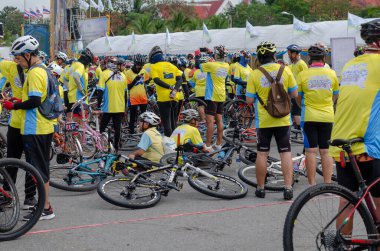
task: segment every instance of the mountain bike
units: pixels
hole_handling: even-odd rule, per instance
[[[134,209],[139,209],[153,207],[160,201],[162,195],[167,196],[169,191],[173,189],[179,191],[183,188],[183,183],[178,181],[178,175],[188,178],[188,182],[191,187],[199,192],[213,197],[225,199],[236,199],[244,197],[247,193],[247,189],[244,184],[229,176],[219,173],[210,173],[203,170],[188,163],[179,168],[178,164],[179,156],[183,154],[183,149],[180,145],[177,149],[176,163],[163,166],[158,168],[137,173],[133,178],[113,177],[102,181],[98,187],[98,194],[106,201],[117,206]],[[169,170],[159,179],[154,179],[150,178],[151,174],[160,173]],[[129,159],[130,162],[138,163],[138,161]]]
[[[355,193],[344,187],[336,184],[320,184],[307,189],[298,196],[290,208],[286,217],[283,235],[283,240],[284,250],[375,250],[380,244],[378,231],[380,226],[380,220],[377,215],[373,199],[370,193],[370,189],[376,184],[380,182],[380,178],[367,186],[360,172],[356,159],[351,150],[351,145],[364,140],[360,138],[356,138],[349,140],[337,139],[330,141],[330,145],[340,147],[346,152],[353,167],[354,174],[359,185],[359,191]]]
[[[23,235],[35,225],[41,216],[44,207],[45,199],[45,193],[44,182],[38,170],[31,165],[18,159],[7,158],[0,160],[0,241],[6,241],[15,239]],[[34,197],[36,198],[37,202],[33,215],[29,221],[21,221],[21,218],[24,214],[21,208],[23,202],[28,193],[29,190],[35,191]],[[17,177],[14,181],[8,172],[15,171],[17,168]],[[33,179],[26,179],[29,175]],[[27,181],[31,181],[31,183],[24,184]],[[26,211],[26,215],[32,212]]]

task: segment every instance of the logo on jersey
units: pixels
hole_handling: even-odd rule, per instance
[[[164,71],[163,75],[164,79],[173,79],[174,78],[174,74],[172,73],[165,73]]]
[[[202,80],[206,78],[206,74],[203,72],[201,72],[197,74],[196,77],[197,79]]]
[[[328,76],[312,76],[307,83],[308,85],[309,90],[330,90],[332,85],[331,80]]]
[[[361,64],[356,64],[349,66],[345,68],[344,69],[342,73],[341,86],[355,85],[361,88],[365,88],[364,83],[366,82],[368,74],[368,65],[365,63],[359,63]]]
[[[260,81],[261,87],[265,88],[269,88],[271,85],[271,84],[265,76],[266,75],[262,75],[260,79]],[[277,71],[273,71],[275,72],[269,72],[269,75],[274,79],[275,79],[277,75]],[[283,83],[283,77],[281,77],[281,83]]]
[[[216,72],[216,76],[222,78],[226,78],[228,73],[227,74],[227,69],[223,68],[218,68]]]

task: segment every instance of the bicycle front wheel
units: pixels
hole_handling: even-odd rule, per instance
[[[284,250],[288,251],[299,250],[355,250],[352,246],[346,247],[337,237],[337,226],[341,225],[337,223],[336,218],[342,221],[348,216],[348,212],[354,208],[358,201],[357,197],[348,189],[336,184],[320,184],[309,188],[300,194],[289,209],[285,222],[283,234],[283,240]],[[342,229],[341,234],[347,239],[377,239],[377,232],[370,214],[367,208],[362,202],[356,209],[354,216],[354,222],[352,230],[347,229],[349,223]],[[347,206],[346,215],[341,214],[337,217],[340,203]],[[364,250],[376,250],[376,248],[367,248]]]
[[[267,170],[267,174],[265,178],[265,183],[264,187],[266,190],[277,191],[283,191],[285,183],[284,178],[282,172],[280,168],[272,167],[271,169]],[[256,166],[254,165],[250,165],[252,166],[245,166],[241,167],[238,171],[238,177],[245,183],[254,187],[257,187]],[[269,167],[270,163],[268,163]]]
[[[127,208],[136,209],[140,209],[152,207],[156,205],[160,201],[161,197],[160,192],[156,191],[154,185],[150,186],[149,184],[140,184],[139,182],[131,183],[130,178],[122,177],[114,177],[107,179],[103,180],[99,185],[97,191],[101,198],[110,203],[117,206]]]
[[[0,190],[0,233],[8,232],[15,227],[19,218],[20,214],[20,203],[18,194],[17,189],[13,181],[8,173],[5,168],[0,168],[0,188],[5,190]]]
[[[189,176],[188,181],[191,187],[200,192],[207,195],[218,198],[225,199],[237,199],[245,197],[248,191],[247,187],[242,183],[235,179],[229,176],[219,173],[209,173],[214,177],[209,177],[201,173],[194,173]]]

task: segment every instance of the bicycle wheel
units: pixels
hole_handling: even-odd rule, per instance
[[[205,104],[207,103],[202,100],[198,98],[194,97],[190,97],[188,101],[188,102],[185,103],[182,110],[190,109],[194,109],[197,110],[198,108],[198,106],[202,106],[206,107],[207,105]]]
[[[238,124],[244,128],[250,128],[253,124],[254,114],[253,110],[253,106],[247,104],[247,102],[243,100],[232,100],[225,108],[224,114],[225,118],[225,124],[228,124],[227,125],[232,121],[238,121]]]
[[[218,198],[225,199],[237,199],[245,197],[248,191],[247,187],[242,183],[235,179],[229,176],[219,173],[209,173],[213,176],[212,178],[208,177],[201,173],[195,173],[195,172],[189,176],[188,181],[191,187],[200,192],[207,195]]]
[[[83,132],[77,134],[78,141],[81,146],[82,154],[81,154],[84,159],[90,159],[94,157],[94,156],[97,152],[96,141],[92,134],[86,131],[86,132],[83,133]]]
[[[20,214],[20,204],[18,195],[17,190],[13,181],[8,173],[4,167],[1,167],[0,170],[0,227],[0,233],[8,232],[15,227],[19,218]],[[7,190],[3,190],[4,186],[8,188]]]
[[[203,153],[198,154],[189,152],[186,152],[182,154],[181,153],[179,162],[182,162],[184,165],[186,162],[190,162],[195,166],[200,167],[209,165],[211,160],[211,158],[207,156]],[[175,164],[177,153],[170,153],[162,156],[160,160],[160,163],[164,165],[173,164]],[[185,159],[185,161],[182,160]]]
[[[136,209],[140,209],[152,207],[156,205],[160,201],[161,197],[160,192],[156,191],[154,184],[148,184],[139,183],[138,181],[132,184],[129,178],[121,177],[113,177],[108,179],[103,180],[99,185],[97,191],[101,198],[110,203],[114,205],[126,208]]]
[[[64,190],[68,191],[79,192],[91,191],[96,189],[101,180],[101,176],[98,172],[91,170],[91,167],[86,168],[78,166],[74,167],[69,165],[65,166],[53,167],[50,168],[50,185],[55,188]]]
[[[242,129],[244,128],[239,129],[239,131],[238,135],[234,135],[235,133],[235,128],[229,128],[224,130],[223,131],[223,139],[228,142],[233,143],[240,145],[249,147],[253,147],[257,146],[257,138],[256,131],[254,128],[250,128]]]
[[[38,170],[31,165],[18,159],[9,158],[0,160],[0,168],[2,171],[0,185],[1,190],[0,195],[0,215],[0,226],[4,227],[0,230],[0,241],[8,241],[20,237],[32,228],[40,218],[44,207],[45,199],[45,193],[44,182]],[[26,198],[30,198],[33,195],[37,202],[35,210],[31,211],[25,211],[25,214],[20,211],[20,207]],[[2,195],[5,195],[4,191],[6,191],[13,201],[11,203],[7,203],[5,199]],[[21,217],[31,213],[32,214],[28,221],[21,221],[20,218]],[[13,182],[8,182],[3,178],[6,176],[5,172],[7,172],[12,179]],[[11,214],[13,218],[11,221],[7,220],[8,224],[3,219]],[[18,216],[16,211],[20,212]],[[13,221],[17,219],[16,224]]]
[[[331,179],[333,180],[331,181],[337,181],[336,166],[334,162],[333,167],[332,171],[333,171]],[[316,171],[319,175],[323,176],[322,168],[322,164],[320,162],[318,165],[317,163]]]
[[[0,134],[0,158],[2,158],[6,157],[7,153],[7,138],[1,131]]]
[[[267,190],[276,191],[283,191],[285,183],[284,182],[284,178],[282,174],[281,168],[277,166],[273,166],[270,170],[267,170],[267,175],[266,175],[264,188]],[[254,187],[257,187],[256,168],[255,164],[250,166],[244,166],[238,169],[238,177],[245,183]],[[271,164],[268,160],[268,166]]]
[[[251,149],[247,148],[242,148],[239,153],[239,159],[244,163],[248,165],[254,165],[256,161],[257,156],[257,152]]]
[[[358,200],[356,195],[346,188],[336,184],[319,184],[307,189],[298,196],[290,208],[286,217],[283,234],[283,240],[284,250],[290,251],[297,250],[357,250],[352,247],[345,247],[336,237],[336,222],[335,218],[338,213],[339,203],[341,199],[347,201],[349,209],[353,209]],[[351,237],[356,237],[362,239],[377,239],[377,232],[370,214],[363,202],[356,209]],[[345,217],[341,216],[343,222]],[[348,235],[344,238],[350,238]],[[375,248],[368,250],[377,250]]]

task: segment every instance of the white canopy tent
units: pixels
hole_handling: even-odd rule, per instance
[[[166,33],[139,35],[134,35],[136,41],[132,45],[133,35],[126,36],[106,37],[99,38],[90,43],[87,47],[92,50],[94,54],[99,56],[106,55],[117,55],[121,56],[132,55],[138,53],[147,55],[153,46],[158,45],[168,54],[185,54],[193,52],[201,47],[207,47],[211,48],[216,45],[222,44],[226,46],[230,52],[246,49],[255,52],[257,45],[263,41],[271,41],[275,43],[279,50],[283,50],[290,44],[297,44],[304,48],[308,48],[312,44],[318,42],[322,42],[330,47],[330,39],[340,37],[355,37],[357,45],[364,45],[364,41],[360,37],[360,32],[359,28],[349,27],[347,21],[329,21],[310,23],[311,27],[310,31],[301,33],[294,30],[292,24],[288,25],[255,26],[254,29],[258,36],[250,37],[245,28],[234,28],[214,30],[209,30],[212,41],[208,44],[203,38],[203,30],[187,32],[170,33],[170,39],[166,38]],[[168,47],[165,41],[171,41]]]

